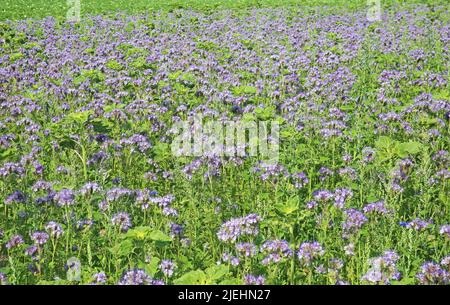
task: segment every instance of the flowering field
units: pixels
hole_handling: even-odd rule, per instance
[[[448,6],[426,5],[406,5],[384,10],[381,21],[368,21],[365,9],[351,10],[321,7],[263,7],[206,12],[180,9],[86,17],[76,24],[51,17],[0,22],[0,284],[446,284],[450,283],[450,48],[450,12]],[[200,113],[210,121],[245,120],[274,121],[280,125],[278,163],[267,163],[256,156],[173,156],[174,123],[188,119]]]

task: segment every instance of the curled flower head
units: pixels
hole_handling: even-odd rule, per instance
[[[389,284],[391,280],[399,280],[401,275],[396,266],[399,256],[393,251],[387,250],[389,251],[385,251],[383,255],[379,257],[373,258],[369,261],[370,268],[364,276],[363,274],[362,280],[374,283]]]
[[[91,284],[94,285],[105,284],[107,280],[107,274],[106,276],[105,272],[100,272],[98,273],[97,273],[92,276],[92,280]]]
[[[433,285],[440,284],[446,284],[450,283],[450,276],[449,272],[443,269],[437,264],[433,262],[427,262],[421,266],[421,270],[416,276],[420,284],[426,285],[435,284]]]
[[[61,225],[53,221],[51,221],[45,226],[45,230],[50,233],[50,236],[54,238],[59,238],[64,232]]]
[[[126,232],[132,226],[131,219],[128,213],[124,212],[120,212],[112,216],[112,219],[111,220],[112,224],[119,227],[121,231]]]
[[[257,254],[257,248],[253,243],[249,243],[247,242],[245,243],[240,243],[236,244],[236,248],[237,252],[245,256],[246,257],[251,257]]]
[[[277,263],[283,260],[283,259],[291,257],[294,254],[290,247],[288,242],[284,240],[268,240],[261,246],[260,251],[268,255],[263,259],[261,263],[265,265],[272,263]]]
[[[244,277],[244,281],[245,285],[264,285],[265,281],[265,280],[264,276],[260,275],[256,276],[251,274],[246,274]]]
[[[7,241],[6,247],[7,249],[11,249],[17,247],[22,244],[24,243],[23,237],[22,236],[17,234],[17,235],[12,236],[8,242]]]
[[[160,264],[161,272],[162,270],[163,274],[167,276],[167,277],[171,277],[173,274],[177,266],[176,265],[173,261],[169,260],[162,260]]]
[[[59,206],[69,206],[75,204],[75,196],[73,191],[68,189],[64,189],[60,191],[54,196],[54,199]]]
[[[139,269],[136,269],[125,272],[118,284],[119,285],[162,285],[165,284],[161,281],[152,279],[144,270]]]
[[[251,214],[244,217],[232,219],[223,224],[217,234],[219,239],[225,242],[230,242],[234,243],[240,236],[247,235],[252,235],[254,236],[258,234],[258,230],[257,225],[261,220],[260,216],[256,214]]]
[[[441,226],[439,233],[444,236],[450,239],[450,225],[445,225]]]
[[[366,217],[363,213],[357,210],[353,209],[350,209],[345,211],[346,215],[346,219],[343,225],[343,228],[346,233],[350,233],[354,232],[362,227],[363,224],[367,222],[367,218]]]
[[[45,244],[48,240],[49,236],[47,233],[38,231],[33,233],[32,232],[31,239],[34,241],[36,245],[41,245]]]
[[[319,257],[323,256],[324,252],[325,253],[321,245],[317,242],[305,242],[300,245],[299,250],[297,253],[298,258],[302,264],[306,265],[310,265],[313,260]]]

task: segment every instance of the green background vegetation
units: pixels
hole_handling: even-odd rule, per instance
[[[124,11],[130,13],[141,13],[150,10],[164,10],[168,11],[176,9],[190,9],[204,11],[222,9],[243,9],[259,7],[284,7],[289,5],[296,6],[300,5],[307,6],[333,6],[350,9],[359,9],[364,7],[368,4],[366,0],[81,0],[81,5],[82,15],[101,14],[108,14],[112,12]],[[60,18],[64,18],[68,9],[67,0],[0,0],[0,20],[13,20],[31,18],[41,18],[47,16],[54,16]],[[412,3],[439,4],[445,4],[450,5],[448,0],[383,0],[382,5],[386,7],[388,6]]]

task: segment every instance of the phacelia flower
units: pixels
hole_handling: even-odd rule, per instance
[[[361,228],[363,224],[367,222],[367,219],[365,215],[361,212],[357,210],[353,209],[350,209],[345,211],[346,215],[346,219],[343,225],[343,228],[346,233],[351,233]]]
[[[50,233],[50,236],[54,238],[59,238],[64,232],[61,225],[53,221],[51,221],[45,226],[45,230]]]
[[[250,274],[248,274],[244,276],[244,284],[247,285],[264,285],[265,281],[265,280],[264,276],[261,275],[257,276]]]
[[[416,276],[420,284],[425,285],[448,284],[450,281],[450,276],[449,272],[441,268],[438,264],[431,262],[427,262],[421,266],[421,270]]]
[[[120,230],[124,232],[128,231],[128,229],[132,227],[131,219],[128,213],[124,212],[120,212],[112,216],[112,218],[111,221],[113,225],[118,226],[119,226]]]
[[[240,243],[236,244],[236,248],[237,252],[245,256],[246,257],[251,257],[257,254],[257,247],[252,243],[248,243]]]
[[[283,259],[291,257],[293,253],[287,241],[283,240],[271,240],[267,241],[261,246],[260,251],[268,255],[263,259],[261,263],[265,265],[272,263],[277,263],[283,260]]]
[[[369,261],[370,268],[364,276],[363,274],[362,280],[374,283],[385,284],[389,284],[391,280],[399,280],[401,276],[396,266],[396,262],[398,261],[399,257],[395,252],[391,251],[385,251],[383,255],[379,257],[374,258]]]
[[[221,227],[217,234],[219,239],[225,242],[230,242],[234,243],[240,236],[247,235],[253,235],[253,236],[257,235],[259,231],[256,225],[261,221],[261,217],[256,214],[251,214],[244,217],[232,219],[224,223]]]
[[[305,242],[300,245],[299,250],[297,253],[298,258],[303,265],[310,265],[313,260],[320,257],[325,253],[321,245],[317,242]]]
[[[20,235],[15,235],[10,238],[11,239],[7,242],[6,247],[7,249],[11,249],[16,247],[24,243],[23,237]]]
[[[69,206],[74,204],[75,202],[75,196],[73,191],[68,189],[64,189],[54,195],[54,200],[56,201],[57,205],[62,206]]]
[[[47,233],[38,231],[33,233],[32,232],[31,239],[34,241],[36,245],[41,245],[45,244],[48,240],[49,236]]]
[[[161,271],[164,272],[162,273],[168,277],[170,277],[173,275],[175,268],[176,270],[176,265],[173,261],[169,260],[162,260],[160,264]]]

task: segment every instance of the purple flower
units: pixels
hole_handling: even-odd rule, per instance
[[[0,285],[8,285],[8,281],[7,277],[4,273],[0,272]]]
[[[244,275],[244,284],[247,285],[264,285],[265,281],[265,280],[264,276],[261,275],[257,276],[250,274],[246,274],[248,275]]]
[[[371,163],[375,158],[375,150],[370,147],[365,147],[362,152],[363,156],[363,162],[366,163]]]
[[[31,238],[35,243],[37,245],[41,245],[45,244],[48,240],[49,236],[48,234],[44,232],[37,231],[33,233],[32,232]]]
[[[283,240],[269,240],[262,245],[260,249],[261,252],[268,255],[260,262],[264,265],[267,265],[271,263],[277,263],[283,260],[292,256],[293,252],[290,247],[287,241]]]
[[[370,268],[364,276],[363,274],[362,280],[374,283],[389,284],[391,280],[399,280],[401,276],[396,266],[396,262],[398,261],[399,257],[395,252],[391,251],[385,251],[383,255],[379,257],[374,258],[369,261]]]
[[[343,225],[343,228],[346,233],[352,233],[356,231],[361,228],[363,224],[367,222],[367,219],[365,215],[359,211],[354,209],[350,209],[345,211],[346,217],[346,219]]]
[[[389,212],[385,206],[385,202],[383,201],[378,201],[376,202],[370,203],[366,205],[363,209],[363,212],[366,214],[378,214],[383,215],[388,213]]]
[[[128,231],[128,229],[132,227],[131,219],[128,213],[124,212],[120,212],[113,215],[113,217],[111,219],[112,224],[116,226],[119,226],[120,230],[124,232]]]
[[[38,248],[36,246],[32,245],[33,246],[29,246],[28,249],[27,247],[24,253],[29,256],[35,256],[33,255],[37,252]]]
[[[94,193],[98,192],[101,190],[98,184],[94,182],[88,182],[79,190],[80,194],[85,195],[90,195]]]
[[[22,203],[25,201],[26,197],[24,193],[20,191],[15,191],[4,200],[5,204],[18,203]]]
[[[313,260],[320,257],[324,255],[324,251],[321,245],[317,242],[305,242],[300,245],[299,250],[297,253],[298,258],[303,265],[310,265]]]
[[[450,225],[444,225],[442,226],[441,227],[439,232],[442,236],[443,235],[450,239]]]
[[[182,227],[184,226],[174,223],[170,223],[170,232],[171,237],[175,237],[177,236],[179,237],[183,235],[184,228]]]
[[[106,283],[107,279],[107,275],[103,272],[98,272],[100,273],[97,273],[92,276],[92,280],[91,284],[94,285],[102,284]]]
[[[118,200],[123,197],[133,195],[133,193],[131,190],[123,188],[118,187],[114,187],[107,191],[106,196],[107,201],[109,202],[113,202]]]
[[[446,270],[450,272],[450,256],[449,256],[445,257],[445,258],[441,260],[441,265],[446,268]]]
[[[418,218],[415,219],[411,221],[406,224],[406,227],[417,231],[422,231],[424,230],[431,225],[431,223],[420,219]]]
[[[257,254],[257,247],[252,243],[248,243],[240,243],[236,244],[236,249],[238,253],[242,254],[246,257],[251,257]]]
[[[341,209],[345,207],[344,206],[347,200],[351,199],[353,196],[353,192],[349,189],[341,188],[343,189],[336,189],[334,193],[335,204],[334,204],[337,208]]]
[[[253,235],[253,236],[257,235],[259,231],[258,232],[257,224],[261,221],[261,217],[256,214],[250,214],[244,217],[232,219],[223,224],[217,234],[219,239],[225,242],[230,242],[234,243],[238,237],[245,235]]]
[[[53,221],[51,221],[45,225],[45,230],[49,232],[51,237],[55,238],[59,238],[64,232],[61,225]]]
[[[316,201],[310,201],[306,203],[306,208],[308,209],[312,209],[317,207],[318,205],[319,207],[319,203]]]
[[[172,276],[177,266],[176,265],[173,261],[169,260],[162,260],[160,264],[161,271],[162,271],[165,276],[170,277]]]
[[[61,191],[57,193],[54,197],[54,199],[59,206],[69,206],[75,204],[75,196],[73,191],[68,189],[62,189]]]
[[[94,221],[91,219],[83,219],[78,221],[77,220],[76,227],[79,230],[88,230],[94,225]]]
[[[146,274],[144,270],[137,269],[133,269],[135,270],[128,271],[124,274],[118,284],[119,285],[151,285],[153,284],[153,280],[150,276]]]
[[[424,285],[428,285],[433,284],[433,285],[440,284],[448,284],[450,280],[450,276],[448,271],[442,269],[438,264],[431,262],[427,262],[421,266],[421,270],[416,276],[419,281],[420,284]]]
[[[240,262],[239,258],[235,257],[232,257],[230,260],[230,264],[233,266],[237,266],[241,263]]]
[[[309,183],[309,180],[304,172],[301,172],[293,174],[292,173],[291,178],[293,183],[295,187],[299,189],[303,187]]]
[[[313,193],[314,200],[321,202],[325,202],[330,200],[334,198],[334,193],[327,190],[318,190]]]
[[[7,242],[6,247],[7,249],[11,249],[20,245],[24,243],[23,237],[20,235],[15,235],[11,237],[11,239]]]

